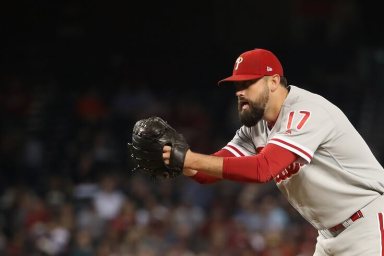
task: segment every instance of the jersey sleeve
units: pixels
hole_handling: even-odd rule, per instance
[[[283,170],[297,159],[297,155],[286,149],[269,143],[260,153],[254,156],[236,157],[224,157],[223,162],[223,178],[236,181],[249,182],[255,182],[264,183],[271,180],[279,174]]]
[[[315,105],[305,106],[302,104],[296,104],[287,110],[275,135],[270,138],[268,142],[287,149],[301,157],[304,163],[310,163],[317,148],[328,139],[331,132],[334,127],[334,123],[329,114],[320,106]]]
[[[223,148],[231,152],[235,157],[244,156],[249,156],[257,154],[261,149],[265,147],[266,143],[266,136],[265,131],[264,122],[260,121],[255,127],[250,128],[243,126],[237,130],[235,135],[231,141]]]
[[[264,122],[259,122],[255,127],[250,128],[243,126],[237,130],[235,135],[231,141],[224,147],[219,151],[212,155],[219,156],[229,158],[233,158],[245,156],[251,156],[255,155],[261,151],[265,147],[267,139],[266,138],[265,127]],[[212,183],[222,179],[217,177],[211,176],[198,171],[195,175],[190,177],[196,181],[203,184]]]

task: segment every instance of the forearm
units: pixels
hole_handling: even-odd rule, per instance
[[[223,162],[223,158],[221,157],[210,155],[205,155],[193,152],[189,149],[188,151],[185,158],[184,164],[184,168],[196,170],[215,177],[222,178]]]

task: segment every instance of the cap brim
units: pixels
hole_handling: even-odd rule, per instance
[[[245,81],[257,79],[262,77],[265,75],[258,75],[252,74],[254,75],[235,75],[231,76],[219,81],[218,84],[219,85],[224,84],[222,83],[233,82]]]

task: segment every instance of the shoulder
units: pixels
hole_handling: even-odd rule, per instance
[[[290,84],[289,88],[289,92],[285,103],[289,104],[300,103],[310,103],[323,102],[325,101],[330,102],[322,96],[318,94]]]
[[[316,127],[320,125],[322,126],[326,121],[330,127],[334,127],[335,123],[335,120],[339,119],[342,115],[342,111],[332,103],[320,95],[316,94],[300,88],[296,87],[292,87],[286,101],[283,105],[282,112],[282,116],[281,121],[285,124],[297,124],[300,128],[304,123],[308,127]]]
[[[264,120],[260,120],[255,126],[249,127],[244,126],[244,125],[237,130],[237,135],[243,136],[247,136],[252,137],[256,135],[264,134],[266,130],[266,123]]]
[[[332,115],[336,111],[340,111],[338,107],[334,105],[334,104],[324,97],[320,95],[298,87],[291,85],[290,87],[290,91],[286,100],[283,105],[285,109],[293,111],[307,111],[320,113],[323,115]]]

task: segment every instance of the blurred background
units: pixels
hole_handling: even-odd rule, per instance
[[[64,255],[210,256],[254,255],[269,256],[304,256],[313,254],[316,232],[281,196],[274,184],[252,184],[223,181],[210,185],[201,185],[183,176],[173,181],[154,181],[139,173],[133,173],[126,145],[130,140],[134,121],[153,115],[161,116],[185,136],[194,150],[203,153],[213,153],[225,145],[233,136],[239,125],[233,87],[217,87],[217,81],[231,74],[234,61],[240,53],[255,48],[271,49],[281,59],[289,83],[320,93],[340,107],[366,140],[381,164],[384,157],[384,103],[382,99],[384,76],[384,36],[381,10],[368,1],[346,0],[315,0],[245,1],[223,0],[174,2],[162,1],[6,1],[0,8],[1,27],[0,72],[0,255]]]

